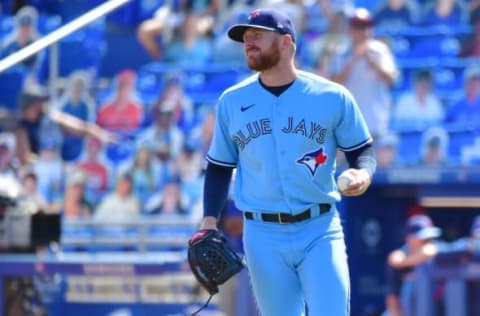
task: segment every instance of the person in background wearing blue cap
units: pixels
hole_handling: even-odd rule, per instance
[[[30,6],[25,6],[16,13],[15,20],[16,24],[15,27],[9,35],[2,41],[0,52],[0,58],[4,58],[20,50],[29,45],[39,38],[37,27],[38,13],[34,7]],[[35,71],[40,66],[40,62],[42,57],[42,53],[37,53],[23,60],[20,64],[22,66],[29,71]]]
[[[350,316],[350,283],[343,229],[336,205],[342,195],[355,196],[363,194],[369,187],[376,165],[371,136],[364,119],[354,99],[345,87],[314,74],[296,68],[294,58],[297,47],[296,31],[290,17],[277,10],[264,8],[252,11],[245,23],[233,25],[227,32],[230,39],[242,43],[247,64],[254,74],[223,92],[218,101],[213,137],[206,158],[208,162],[205,173],[203,208],[203,217],[199,232],[192,236],[191,243],[207,230],[217,230],[222,209],[226,203],[234,167],[236,172],[233,194],[235,205],[243,214],[243,239],[246,261],[256,302],[262,316],[301,316],[308,306],[308,316]],[[347,186],[339,190],[335,183],[336,156],[337,148],[345,152],[349,167],[344,173],[350,180]]]
[[[422,213],[417,215],[412,215],[407,221],[405,235],[405,243],[402,247],[391,252],[388,257],[387,264],[387,283],[386,308],[389,316],[395,316],[410,315],[405,313],[404,309],[407,307],[402,303],[402,299],[406,291],[404,287],[405,280],[409,279],[413,279],[413,272],[416,267],[432,259],[438,252],[437,246],[433,241],[441,235],[441,229],[434,226],[430,217]]]

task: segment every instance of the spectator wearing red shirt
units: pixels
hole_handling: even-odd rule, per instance
[[[86,187],[89,198],[96,202],[97,200],[107,192],[110,186],[109,183],[110,171],[106,162],[102,159],[103,145],[99,139],[90,136],[86,141],[84,158],[79,161],[77,166],[87,174],[87,180]]]
[[[132,70],[122,70],[117,76],[117,84],[113,99],[102,105],[97,116],[97,123],[102,127],[111,130],[122,132],[127,132],[135,130],[141,125],[143,117],[143,107],[134,97],[136,73]]]

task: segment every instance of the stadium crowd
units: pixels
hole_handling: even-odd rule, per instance
[[[163,214],[163,190],[177,191],[176,211],[167,212],[185,216],[199,217],[203,159],[211,134],[214,100],[204,100],[188,93],[187,88],[194,77],[180,73],[186,67],[217,65],[241,65],[243,52],[238,43],[226,40],[225,29],[233,21],[241,21],[254,7],[274,5],[290,14],[300,32],[297,50],[297,63],[323,76],[346,85],[356,98],[376,139],[379,166],[473,164],[478,162],[478,155],[471,154],[479,145],[475,138],[480,120],[480,66],[475,61],[479,56],[478,29],[480,18],[479,1],[413,1],[393,0],[360,3],[348,1],[160,1],[152,16],[131,24],[140,44],[151,57],[151,64],[159,63],[172,66],[158,71],[161,83],[147,99],[140,83],[144,79],[142,69],[120,69],[105,87],[97,88],[101,74],[87,67],[71,72],[63,87],[58,88],[63,94],[53,100],[41,75],[43,51],[15,66],[26,71],[15,108],[5,108],[2,138],[6,164],[21,183],[28,177],[36,189],[40,208],[50,212],[64,211],[66,217],[97,216],[106,204],[125,203],[124,214],[117,210],[112,216]],[[6,56],[30,43],[40,36],[40,17],[51,13],[55,1],[32,1],[31,5],[22,6],[15,14],[15,26],[3,37],[1,56]],[[452,153],[456,136],[469,148]],[[452,59],[461,64],[458,69],[442,70]],[[400,151],[418,152],[412,159],[402,159]],[[402,135],[416,133],[416,142],[408,143]],[[437,43],[443,41],[450,43],[444,52]],[[77,194],[63,194],[72,191],[71,186],[77,187]],[[452,88],[447,92],[441,88],[449,84]],[[369,9],[358,9],[359,5],[369,5]],[[219,94],[224,86],[220,85],[215,92]],[[4,8],[3,15],[10,13]]]
[[[480,159],[480,0],[258,0],[160,1],[146,13],[126,20],[112,18],[102,25],[104,33],[126,25],[151,60],[137,69],[120,67],[113,77],[103,75],[96,64],[86,63],[53,83],[48,81],[48,53],[40,52],[26,59],[8,72],[21,72],[21,81],[13,102],[4,100],[8,90],[14,90],[5,77],[0,76],[0,103],[0,173],[2,181],[15,181],[22,189],[24,198],[31,212],[61,213],[65,219],[85,219],[126,222],[139,218],[184,218],[196,221],[202,217],[201,203],[204,159],[212,135],[215,99],[227,85],[222,76],[211,88],[209,96],[190,92],[200,73],[217,74],[211,69],[237,70],[226,82],[250,74],[245,68],[241,44],[226,39],[225,31],[232,22],[243,21],[254,8],[273,6],[288,13],[294,20],[298,34],[296,61],[301,67],[345,85],[354,95],[374,135],[379,169],[401,167],[475,166]],[[62,1],[48,0],[2,1],[2,13],[0,58],[11,55],[53,29],[47,23]],[[73,16],[63,16],[60,25],[66,22]],[[341,167],[345,162],[340,154],[337,162]],[[85,57],[78,54],[72,64]],[[99,4],[93,0],[84,2]],[[200,69],[193,73],[188,69]]]

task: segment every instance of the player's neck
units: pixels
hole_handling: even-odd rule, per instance
[[[270,86],[272,87],[285,85],[294,81],[297,77],[297,70],[292,62],[287,64],[281,65],[277,65],[269,69],[265,70],[260,73],[260,77],[262,81],[266,86]]]

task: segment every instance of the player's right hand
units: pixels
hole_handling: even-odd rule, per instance
[[[218,230],[217,225],[217,220],[215,217],[211,216],[208,216],[204,217],[200,225],[200,230],[209,229]]]

